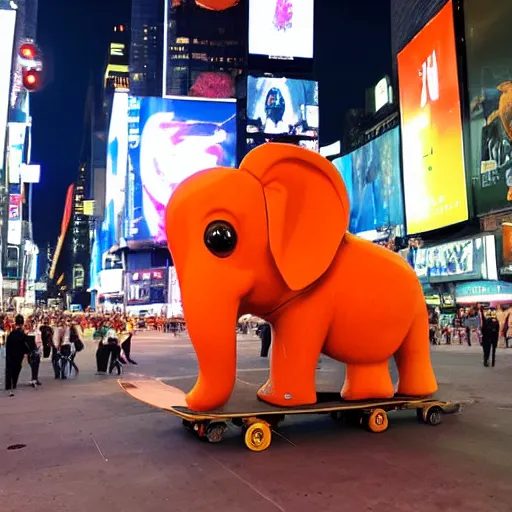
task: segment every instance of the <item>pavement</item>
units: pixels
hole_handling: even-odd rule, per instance
[[[480,347],[450,346],[433,347],[432,356],[440,387],[440,397],[468,400],[474,402],[459,415],[447,416],[438,428],[418,424],[413,411],[390,415],[390,429],[384,434],[374,434],[334,422],[325,416],[301,416],[284,422],[267,451],[255,454],[246,449],[239,431],[233,426],[220,444],[203,443],[183,428],[180,419],[137,402],[122,391],[114,377],[94,376],[94,345],[91,341],[77,359],[81,371],[77,380],[54,381],[48,361],[43,362],[41,376],[44,385],[36,391],[26,386],[29,376],[28,367],[23,369],[21,387],[15,397],[0,396],[0,512],[179,512],[192,511],[295,512],[434,511],[473,512],[512,511],[512,350],[498,350],[496,369],[482,367]],[[196,372],[196,357],[188,338],[143,331],[134,338],[132,356],[139,364],[126,369],[123,379],[159,378],[168,383],[193,383]],[[267,376],[268,361],[259,357],[258,339],[241,335],[238,345],[238,384],[257,387]],[[343,367],[322,356],[318,372],[318,388],[340,389]]]

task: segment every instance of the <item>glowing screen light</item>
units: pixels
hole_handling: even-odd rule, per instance
[[[129,124],[129,171],[125,210],[124,236],[127,241],[151,241],[158,244],[166,243],[165,224],[165,208],[173,192],[179,183],[195,173],[208,168],[219,166],[236,167],[236,102],[232,100],[202,100],[187,98],[177,98],[145,97],[143,98],[130,98]]]
[[[314,0],[249,0],[249,54],[289,59],[298,58],[313,58],[314,50]]]
[[[13,49],[16,18],[16,10],[0,10],[0,172],[0,178],[3,179],[3,167],[5,143],[7,117],[8,113],[10,89]]]
[[[468,206],[462,134],[462,123],[455,34],[452,1],[449,1],[441,10],[415,37],[398,56],[402,134],[403,167],[407,234],[416,234],[441,228],[468,220]]]

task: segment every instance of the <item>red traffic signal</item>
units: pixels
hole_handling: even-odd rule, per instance
[[[23,85],[26,90],[30,92],[36,91],[41,86],[41,81],[40,72],[34,69],[30,69],[26,70],[24,68],[23,73]]]
[[[35,60],[38,53],[37,47],[34,44],[30,43],[25,43],[20,46],[19,50],[19,54],[22,59],[29,60]]]

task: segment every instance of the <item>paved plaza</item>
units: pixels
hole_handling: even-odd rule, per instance
[[[267,452],[253,453],[245,448],[239,429],[231,428],[222,444],[203,443],[183,428],[179,419],[135,401],[121,390],[114,377],[94,376],[94,344],[90,341],[85,351],[77,356],[81,376],[75,381],[54,381],[48,360],[42,363],[42,388],[35,390],[26,386],[30,374],[24,367],[20,389],[15,397],[0,396],[0,512],[182,512],[186,511],[259,512],[334,512],[397,511],[510,512],[512,508],[512,350],[499,349],[496,368],[483,368],[479,347],[433,347],[433,359],[442,398],[473,401],[461,414],[447,417],[437,429],[417,423],[414,412],[390,415],[390,429],[384,434],[375,434],[338,424],[324,416],[301,416],[283,423]],[[126,368],[123,379],[158,378],[173,385],[193,385],[196,368],[195,354],[187,338],[143,331],[135,337],[131,356],[140,364]],[[259,340],[241,336],[238,345],[238,385],[255,387],[266,380],[268,361],[259,357]],[[322,357],[318,372],[318,389],[338,390],[343,378],[341,365]],[[7,449],[16,445],[25,445],[19,449]]]

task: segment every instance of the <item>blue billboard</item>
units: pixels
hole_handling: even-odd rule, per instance
[[[405,236],[405,226],[403,195],[400,167],[400,146],[399,129],[398,127],[367,143],[350,154],[338,158],[333,161],[345,182],[350,200],[351,208],[349,231],[354,234],[361,235],[372,240],[377,240],[383,236],[390,237]]]
[[[208,100],[193,98],[132,97],[129,102],[128,147],[128,169],[123,234],[127,242],[152,242],[158,244],[166,244],[165,221],[165,208],[174,190],[180,182],[197,172],[209,168],[220,166],[235,167],[237,163],[236,152],[236,102],[232,100]]]

